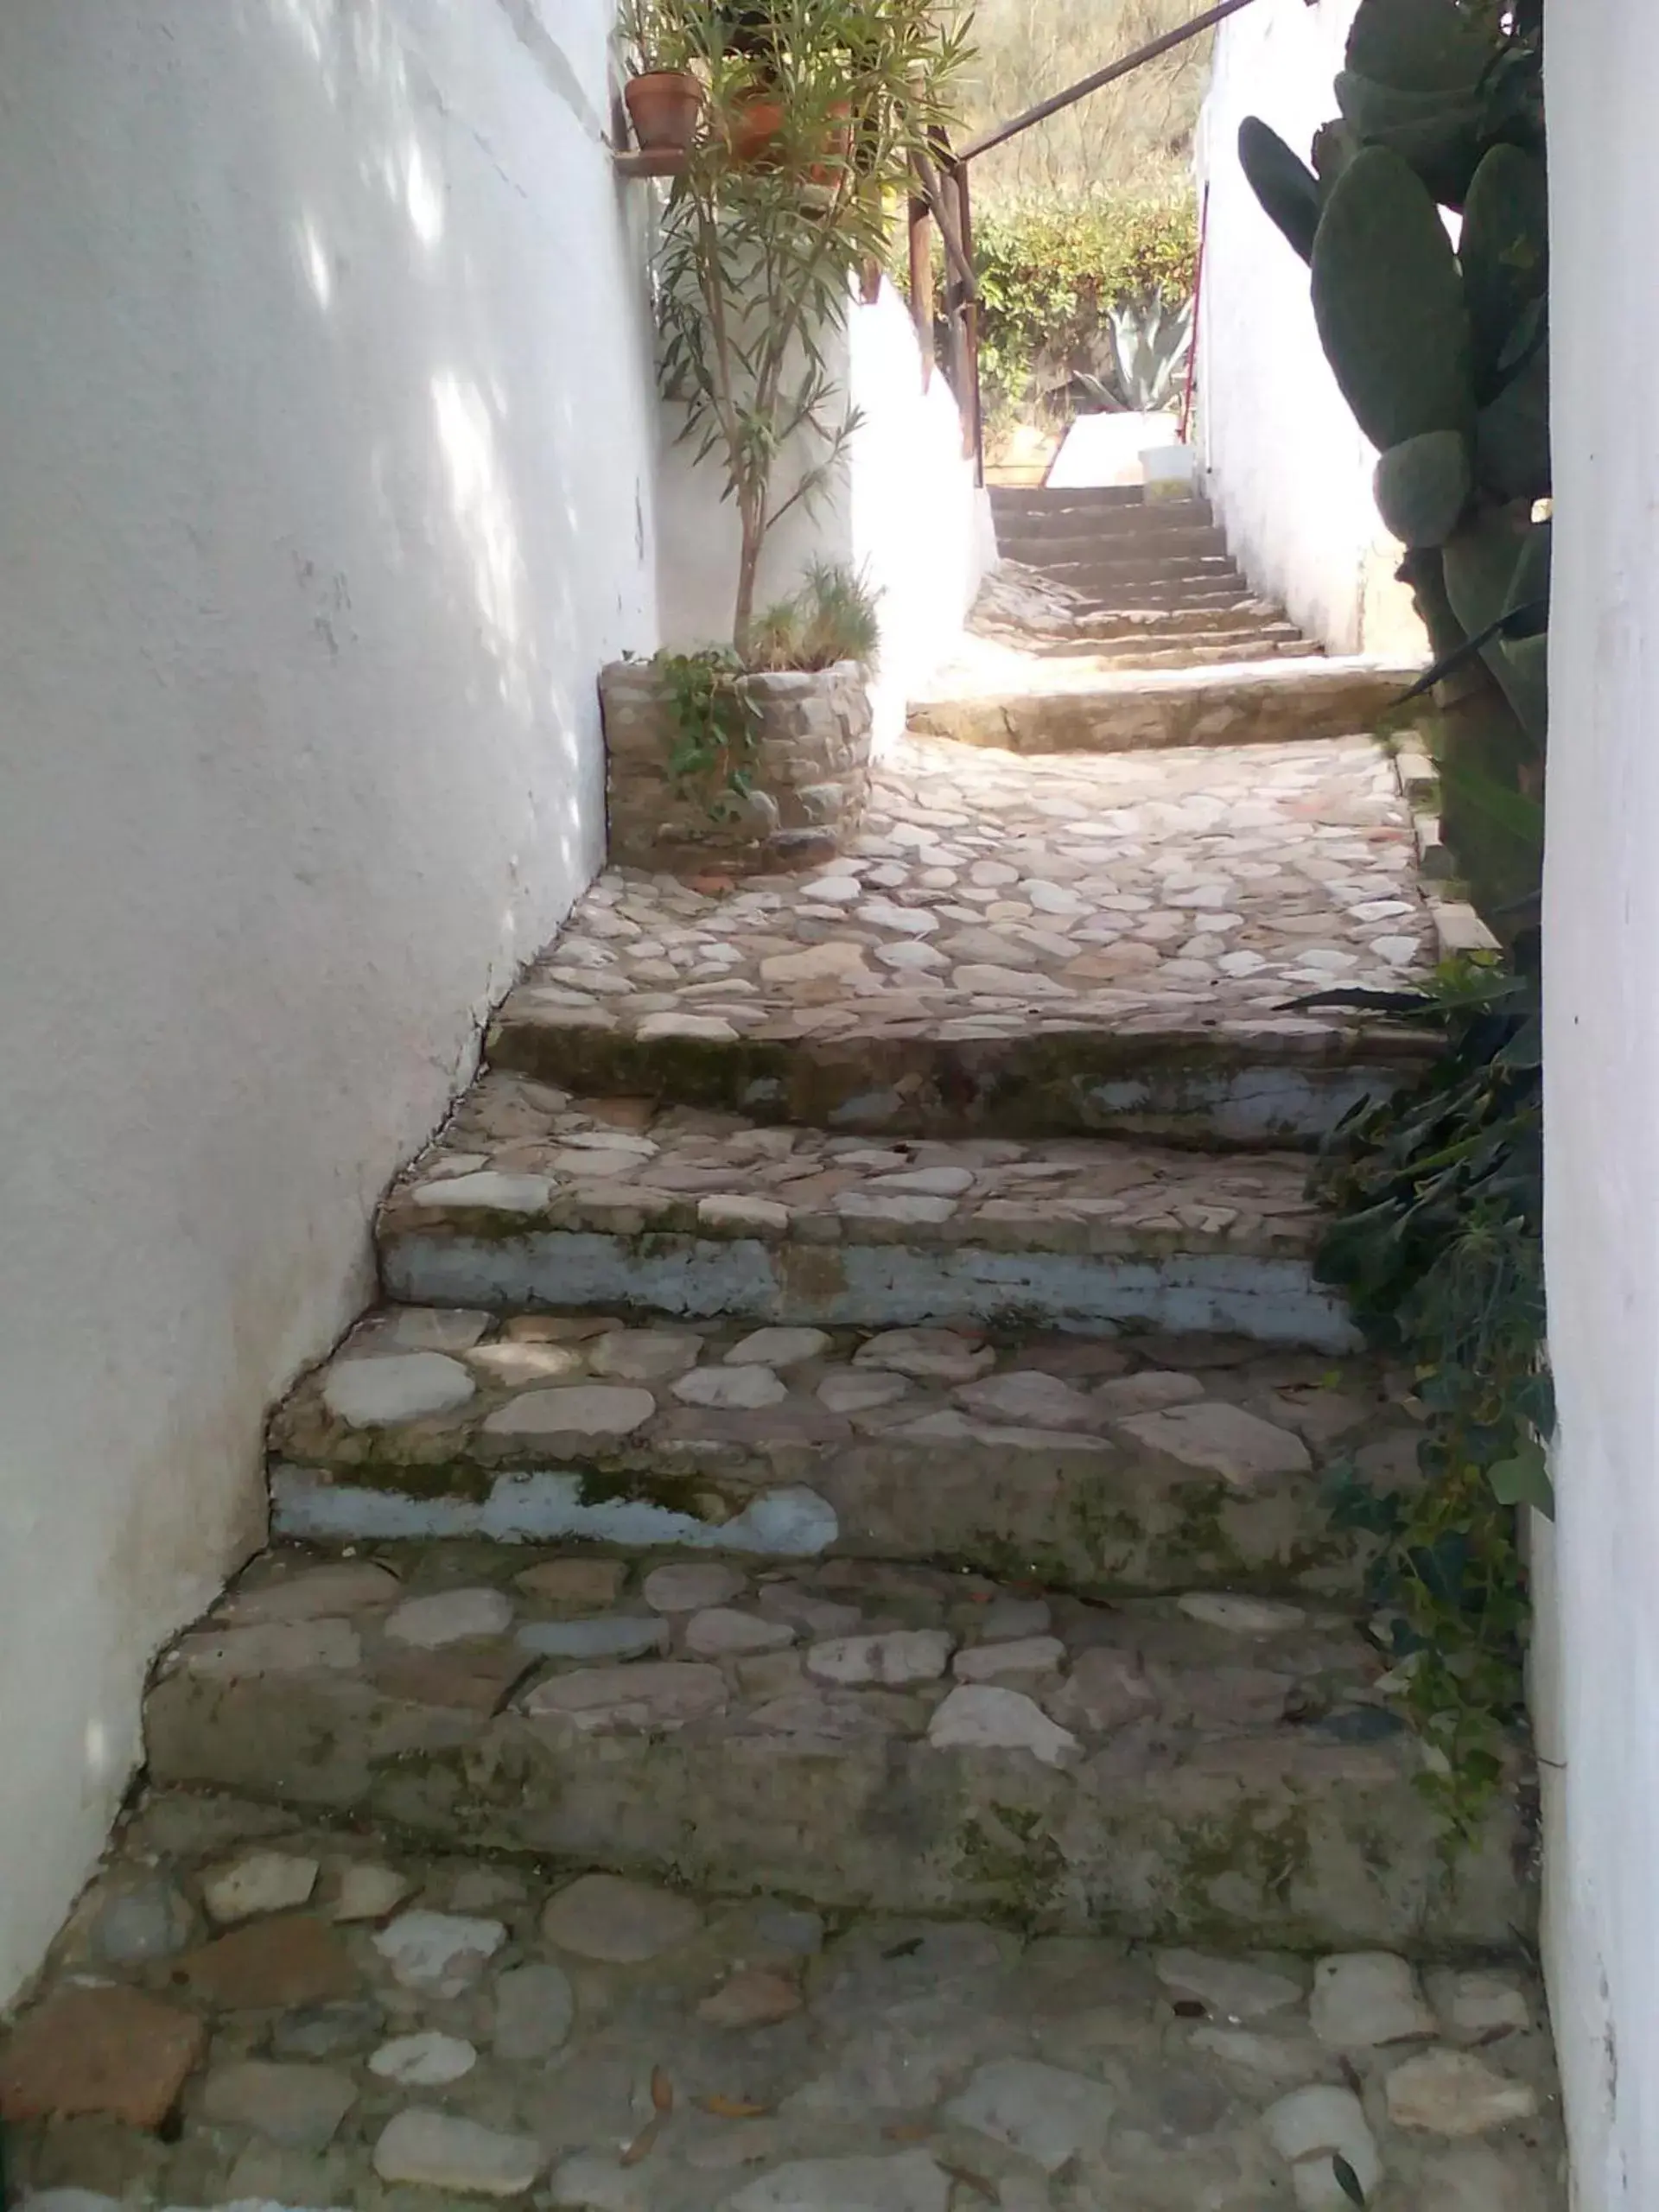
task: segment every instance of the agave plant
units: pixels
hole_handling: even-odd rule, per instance
[[[1183,388],[1192,342],[1192,305],[1190,300],[1171,301],[1160,292],[1154,292],[1116,304],[1109,311],[1105,335],[1109,361],[1104,377],[1080,372],[1074,379],[1103,411],[1149,413],[1166,412],[1178,403]]]

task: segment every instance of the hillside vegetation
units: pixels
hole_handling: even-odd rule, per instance
[[[974,165],[975,197],[988,200],[1077,199],[1100,195],[1147,200],[1183,196],[1189,191],[1192,134],[1207,79],[1211,35],[1206,35],[1048,121]],[[967,90],[968,135],[1011,117],[1202,10],[1205,0],[981,0],[972,11],[978,55]]]

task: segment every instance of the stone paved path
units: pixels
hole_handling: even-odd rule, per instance
[[[147,1787],[0,2050],[0,2111],[13,2179],[35,2212],[442,2212],[490,2202],[632,2212],[1560,2212],[1561,2131],[1544,2012],[1525,1945],[1535,1904],[1524,1745],[1471,1845],[1448,1853],[1399,1711],[1395,1624],[1370,1586],[1370,1540],[1332,1523],[1328,1483],[1414,1484],[1423,1408],[1313,1273],[1319,1226],[1296,1151],[1431,1050],[1420,1036],[1287,1000],[1420,976],[1436,943],[1391,765],[1366,738],[1034,759],[914,738],[888,763],[857,849],[804,876],[724,886],[607,873],[494,1025],[489,1070],[391,1192],[376,1228],[385,1297],[274,1415],[270,1439],[276,1543],[158,1663],[146,1700]],[[1231,688],[1197,673],[1180,712],[1207,716]],[[1290,670],[1268,670],[1250,714],[1279,713]],[[1066,742],[1093,743],[1098,701],[1073,715]]]
[[[721,1905],[607,1875],[429,1852],[238,1800],[163,1794],[141,1804],[59,1948],[50,1996],[0,2063],[15,2108],[71,2101],[53,2125],[23,2117],[11,2132],[14,2174],[36,2212],[115,2212],[118,2206],[249,2205],[422,2212],[495,2201],[606,2212],[1254,2212],[1291,2203],[1318,2212],[1351,2209],[1338,2160],[1376,2212],[1548,2212],[1559,2202],[1560,2129],[1539,1990],[1515,1967],[1415,1969],[1389,1954],[1237,1957],[1088,1937],[1027,1936],[982,1922],[823,1915],[779,1897]],[[145,2124],[161,2102],[179,2116],[159,2135]]]
[[[704,1035],[846,1034],[869,1025],[924,1021],[948,1038],[1058,1030],[1086,1021],[1165,1026],[1274,1018],[1287,998],[1338,984],[1390,989],[1421,969],[1431,952],[1430,918],[1415,885],[1410,823],[1386,758],[1368,738],[1318,743],[1036,760],[913,738],[886,765],[854,853],[804,875],[722,891],[608,871],[581,902],[557,942],[514,997],[572,1027],[601,1027],[648,1036],[692,1016]],[[1306,1017],[1332,1029],[1337,1016]]]

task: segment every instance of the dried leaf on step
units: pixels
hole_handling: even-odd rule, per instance
[[[999,2191],[988,2180],[969,2170],[940,2160],[941,2170],[953,2180],[973,2190],[988,2202],[995,2204],[999,2202]]]
[[[619,2164],[624,2167],[632,2167],[643,2162],[654,2149],[661,2132],[662,2117],[658,2113],[620,2154]]]
[[[927,2139],[936,2132],[931,2122],[900,2122],[889,2123],[882,2131],[884,2139],[897,2142],[917,2142]]]
[[[714,2094],[699,2100],[701,2109],[716,2117],[736,2120],[753,2119],[766,2115],[772,2107],[763,2103]]]
[[[657,2113],[664,2116],[672,2112],[674,2102],[674,2093],[671,2082],[662,2066],[653,2068],[651,2082],[651,2092],[652,2106]]]

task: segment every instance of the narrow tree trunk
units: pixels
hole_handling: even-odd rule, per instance
[[[733,644],[740,658],[747,658],[753,618],[759,564],[764,539],[764,528],[760,514],[745,505],[741,511],[741,536],[733,628]]]

